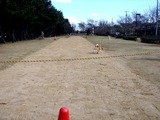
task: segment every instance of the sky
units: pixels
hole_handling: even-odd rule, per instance
[[[116,23],[117,19],[121,16],[125,16],[126,12],[124,11],[127,11],[127,14],[133,14],[131,13],[135,11],[135,12],[143,14],[143,13],[151,8],[156,7],[156,4],[157,0],[51,0],[54,7],[59,10],[62,11],[64,17],[68,19],[69,19],[70,23],[76,24],[81,22],[85,22],[89,19],[98,20],[103,20]]]

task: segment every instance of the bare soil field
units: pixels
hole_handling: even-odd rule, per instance
[[[148,81],[158,85],[160,89],[160,51],[160,44],[149,44],[133,41],[126,40],[120,39],[113,39],[115,38],[108,39],[108,37],[98,36],[91,36],[87,38],[91,43],[95,44],[98,43],[104,46],[105,47],[105,51],[111,55],[124,55],[146,53],[153,52],[157,52],[158,54],[140,55],[136,55],[132,57],[123,57],[123,61],[127,62],[126,63],[132,70],[135,74],[139,75]]]
[[[43,40],[23,41],[14,43],[0,44],[0,120],[57,120],[59,109],[64,106],[68,107],[70,111],[70,116],[71,120],[160,120],[160,52],[160,46],[155,44],[146,44],[133,41],[125,41],[123,40],[105,37],[92,36],[85,38],[78,36],[72,36],[70,37],[62,37],[55,41],[49,38]],[[98,43],[105,46],[105,50],[98,54],[93,54],[93,48],[96,43]],[[146,55],[142,54],[130,56],[124,56],[137,53],[151,53]]]

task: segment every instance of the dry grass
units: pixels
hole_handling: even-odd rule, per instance
[[[155,69],[159,70],[159,58],[159,54],[151,54],[151,55],[127,57],[123,57],[102,59],[79,60],[46,62],[30,62],[24,63],[20,62],[15,64],[11,67],[0,71],[0,119],[19,120],[32,120],[30,119],[39,120],[56,120],[58,117],[58,111],[62,106],[66,106],[70,109],[71,120],[118,120],[136,120],[140,119],[147,120],[160,120],[160,99],[159,89],[156,84],[152,84],[141,77],[143,72],[146,76],[145,69],[149,68],[150,64],[148,62],[152,63],[150,69],[155,73]],[[11,44],[2,45],[0,49],[3,60],[13,59],[33,60],[52,59],[83,58],[100,57],[121,54],[126,54],[145,51],[159,50],[158,46],[114,39],[110,40],[105,37],[88,37],[89,41],[81,37],[77,36],[73,36],[69,38],[64,37],[64,38],[54,41],[46,38],[44,41],[24,41]],[[90,54],[95,46],[88,41],[99,43],[105,46],[105,51],[103,51],[99,54]],[[140,68],[135,69],[129,64],[142,68],[142,73],[136,75]],[[155,82],[157,76],[151,76],[150,72],[149,74]],[[146,64],[149,66],[142,66]],[[128,67],[131,66],[132,70]],[[139,66],[138,63],[142,63]]]
[[[46,38],[42,40],[32,40],[22,41],[18,41],[14,43],[12,43],[0,44],[0,59],[1,57],[0,61],[14,61],[21,60],[27,56],[43,48],[53,42],[53,40],[49,38]],[[0,62],[0,70],[3,70],[13,65],[14,63],[1,64]]]
[[[97,43],[104,46],[105,47],[105,51],[112,55],[130,54],[135,53],[140,53],[154,51],[160,51],[160,45],[156,44],[147,44],[134,41],[130,41],[119,39],[113,39],[115,38],[109,39],[108,37],[104,36],[89,36],[84,38],[94,44],[98,44]],[[37,51],[38,51],[51,43],[55,41],[54,40],[50,38],[47,38],[43,40],[37,40],[19,41],[14,43],[0,44],[0,55],[1,61],[10,61],[21,60],[27,56]],[[151,54],[153,55],[141,56],[137,56],[126,58],[124,58],[124,59],[126,63],[136,74],[140,75],[146,79],[147,80],[153,83],[158,84],[160,83],[160,58],[160,54]],[[13,65],[14,63],[1,64],[0,62],[0,70],[3,70]],[[67,36],[63,36],[64,38]],[[67,38],[69,37],[68,35]]]
[[[113,38],[109,40],[108,37],[104,36],[90,36],[86,38],[92,43],[94,44],[98,44],[97,43],[102,45],[105,47],[105,51],[109,53],[109,54],[116,55],[131,54],[138,53],[142,53],[155,51],[160,52],[160,45],[158,44],[153,44],[141,43],[136,41],[132,41],[120,39],[115,39]],[[130,68],[138,75],[139,75],[152,83],[156,84],[160,86],[160,54],[150,54],[152,55],[139,56],[129,57],[123,58],[123,59]]]

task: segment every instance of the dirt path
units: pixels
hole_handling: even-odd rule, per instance
[[[71,120],[160,120],[160,91],[158,87],[148,82],[132,72],[123,62],[120,58],[111,58],[109,59],[101,59],[79,60],[68,61],[36,62],[25,62],[27,63],[20,62],[7,69],[0,72],[0,120],[57,120],[59,109],[63,106],[69,107]],[[92,54],[93,45],[83,38],[76,36],[78,37],[62,38],[52,43],[43,49],[27,57],[22,60],[46,60],[73,58],[109,56],[109,54],[103,51],[99,54]]]

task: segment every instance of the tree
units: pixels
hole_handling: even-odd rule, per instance
[[[47,35],[52,35],[53,31],[55,35],[56,34],[63,34],[66,32],[65,28],[66,26],[66,22],[62,12],[58,10],[51,4],[51,0],[20,0],[22,1],[16,0],[1,0],[0,3],[0,17],[1,15],[0,23],[1,33],[4,34],[6,33],[9,39],[13,41],[25,39],[29,39],[38,37],[39,36],[41,31],[43,30],[46,36]],[[70,24],[68,20],[68,25]]]
[[[111,24],[108,23],[108,21],[101,20],[101,22],[100,20],[97,27],[96,25],[95,34],[100,35],[108,35],[110,33],[111,29]]]
[[[82,23],[78,23],[78,25],[82,32],[84,32],[87,28],[87,26],[85,22],[80,22]]]
[[[71,24],[70,24],[68,19],[65,19],[65,23],[64,28],[65,32],[63,33],[67,34],[70,34],[73,30]]]
[[[75,24],[71,24],[73,32],[74,31],[76,31],[76,25]]]
[[[88,18],[87,23],[88,28],[93,28],[97,26],[97,21],[94,21],[93,19],[89,19]]]
[[[149,23],[149,20],[147,16],[148,16],[148,13],[144,13],[144,14],[140,16],[141,23]]]

